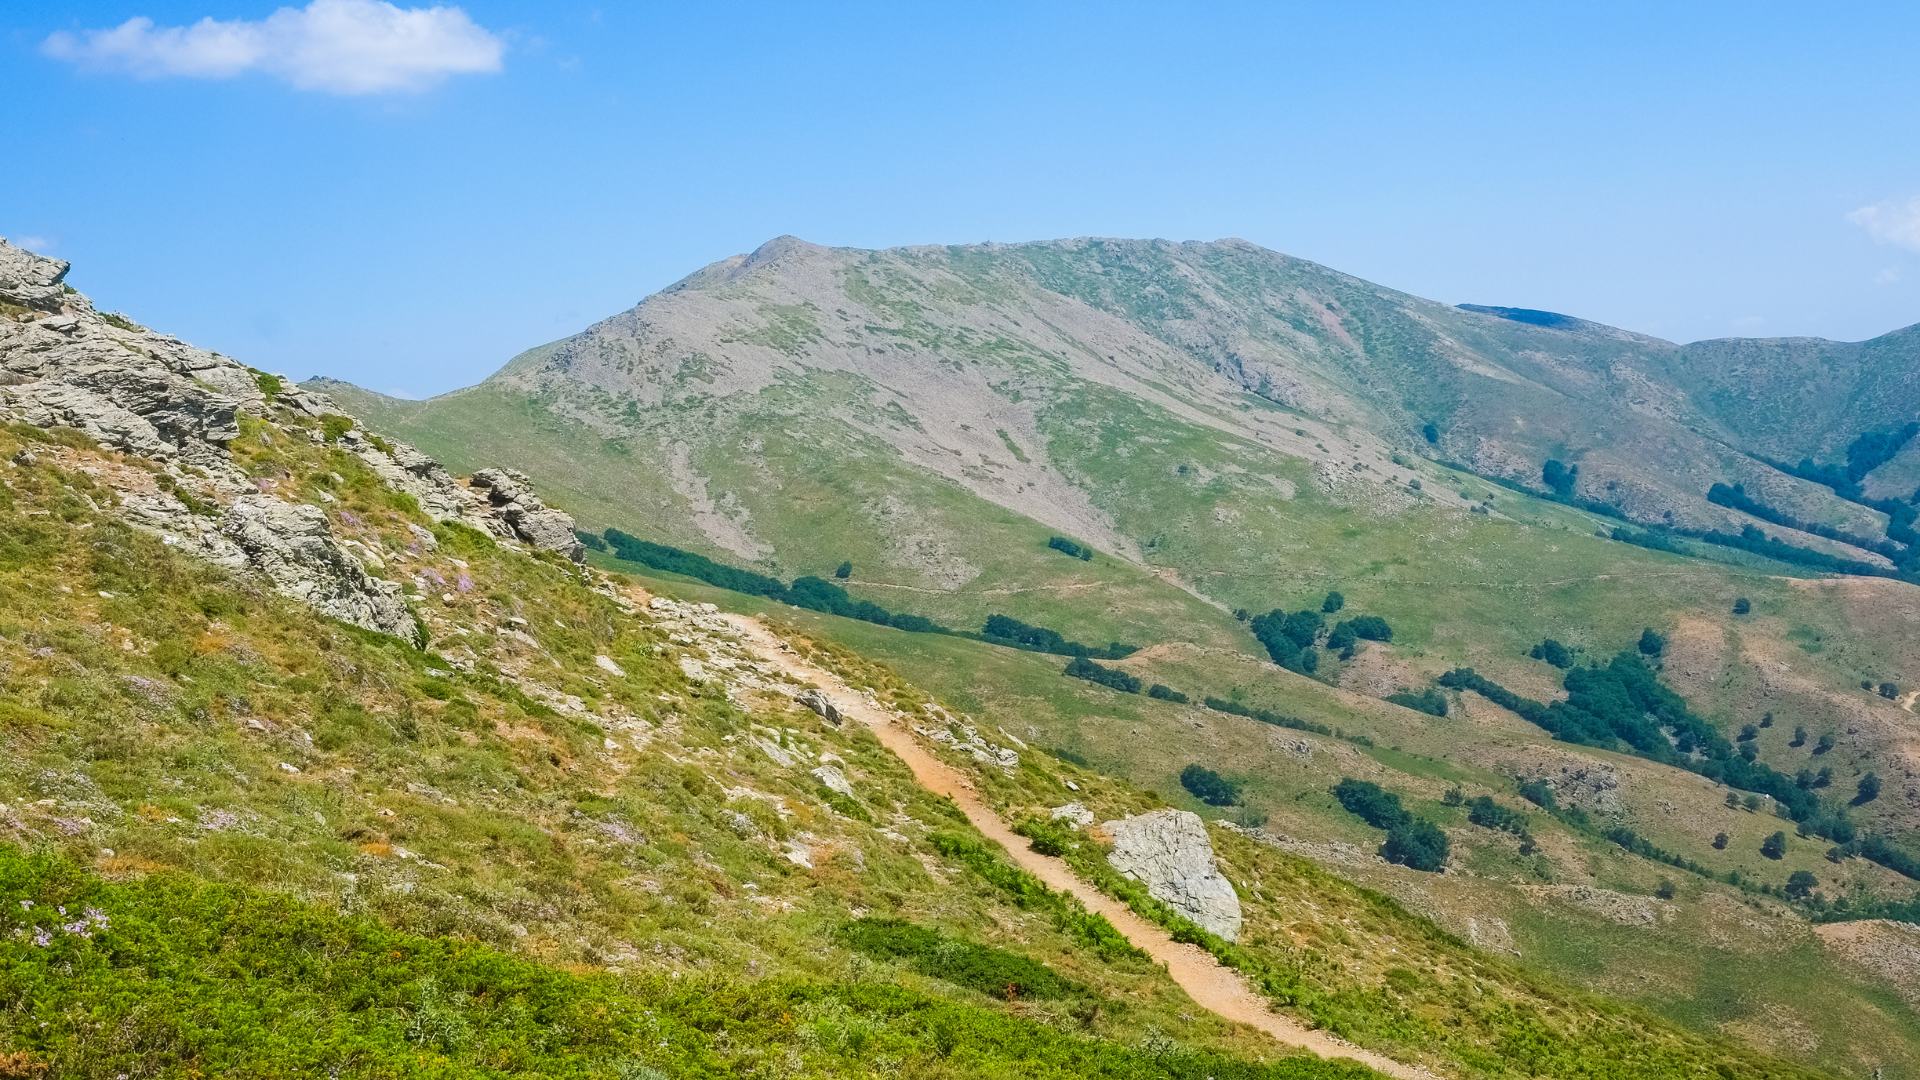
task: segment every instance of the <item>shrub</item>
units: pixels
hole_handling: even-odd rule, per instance
[[[1445,695],[1434,689],[1430,688],[1422,691],[1401,690],[1389,695],[1385,700],[1404,707],[1439,717],[1448,716],[1449,704]]]
[[[835,935],[844,945],[871,956],[903,962],[923,974],[1005,1000],[1062,998],[1081,994],[1083,989],[1040,963],[1015,953],[955,938],[934,929],[894,919],[866,918],[845,924]]]
[[[1748,597],[1739,597],[1734,601],[1731,612],[1735,615],[1745,615],[1750,613],[1751,609],[1751,605]]]
[[[320,427],[326,441],[330,443],[336,442],[355,427],[355,423],[351,417],[338,414],[325,414],[320,419]]]
[[[1179,778],[1183,787],[1201,801],[1214,806],[1227,806],[1236,803],[1239,798],[1239,787],[1212,770],[1196,763],[1187,765],[1180,774]]]
[[[1852,804],[1857,806],[1872,801],[1880,795],[1881,785],[1880,778],[1874,772],[1868,772],[1860,778]]]
[[[1053,536],[1048,540],[1047,547],[1084,561],[1090,561],[1093,555],[1092,549],[1067,538],[1059,536]]]
[[[1524,814],[1499,804],[1487,796],[1479,796],[1467,802],[1469,810],[1468,819],[1472,824],[1511,833],[1516,836],[1528,835],[1528,822]]]
[[[835,568],[833,576],[837,579],[842,580],[850,579],[853,570],[853,564],[849,561],[844,561]]]
[[[1337,591],[1330,591],[1324,599],[1321,608],[1322,613],[1333,614],[1344,608],[1345,602],[1343,594]]]

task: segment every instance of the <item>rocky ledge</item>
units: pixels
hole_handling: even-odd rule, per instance
[[[365,431],[325,396],[97,309],[65,281],[69,265],[0,241],[0,419],[77,430],[103,447],[152,461],[169,480],[156,489],[122,490],[118,509],[126,520],[202,557],[264,577],[277,590],[323,613],[377,631],[417,640],[420,631],[396,584],[377,578],[335,535],[323,508],[282,498],[240,469],[229,450],[245,413],[317,440],[330,439],[361,459],[390,488],[408,494],[434,520],[460,522],[506,542],[583,558],[570,516],[543,503],[523,474],[489,468],[463,483],[424,453]]]

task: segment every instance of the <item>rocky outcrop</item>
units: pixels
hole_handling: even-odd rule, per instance
[[[306,603],[322,613],[364,627],[404,637],[417,635],[416,623],[401,598],[399,585],[371,577],[356,560],[345,552],[332,535],[325,514],[316,506],[287,502],[269,495],[251,495],[238,498],[229,508],[220,529],[244,555],[247,561],[282,593]]]
[[[1146,885],[1150,894],[1206,930],[1228,941],[1237,940],[1242,923],[1241,907],[1235,889],[1218,868],[1204,823],[1192,812],[1166,809],[1106,822],[1102,827],[1114,842],[1107,861],[1121,873]]]
[[[416,449],[371,435],[342,414],[329,398],[100,311],[63,282],[69,266],[0,241],[0,418],[77,430],[104,447],[149,460],[162,483],[119,488],[119,512],[126,520],[199,557],[265,577],[277,590],[326,614],[374,630],[418,640],[419,628],[396,584],[376,578],[378,559],[356,558],[335,532],[323,508],[274,495],[272,478],[252,478],[235,460],[228,445],[240,437],[242,413],[277,422],[266,437],[328,439],[361,459],[383,483],[412,497],[429,518],[466,524],[506,541],[583,558],[571,517],[545,504],[521,474],[489,469],[468,485]]]
[[[488,502],[517,537],[536,549],[558,551],[577,562],[584,558],[584,547],[577,538],[572,517],[545,504],[534,490],[530,479],[524,474],[514,470],[492,468],[476,471],[471,480],[471,486],[485,493]]]

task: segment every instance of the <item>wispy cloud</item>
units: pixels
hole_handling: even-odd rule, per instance
[[[12,242],[15,246],[38,253],[45,254],[53,247],[53,242],[48,238],[36,235],[22,235],[15,238]]]
[[[120,71],[147,78],[172,77],[223,79],[255,72],[277,77],[302,90],[354,95],[427,90],[452,75],[498,72],[502,67],[504,40],[474,23],[458,6],[402,8],[381,0],[312,0],[303,8],[282,7],[260,20],[218,20],[208,17],[187,26],[158,26],[150,17],[135,17],[113,28],[50,35],[41,46],[45,55],[91,68]]]
[[[1903,277],[1902,269],[1897,266],[1888,266],[1881,269],[1874,278],[1874,284],[1881,286],[1888,286],[1899,283]]]
[[[1906,199],[1892,199],[1856,209],[1847,215],[1847,220],[1861,227],[1877,242],[1920,252],[1920,194]]]

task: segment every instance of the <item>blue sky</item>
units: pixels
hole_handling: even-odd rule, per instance
[[[1438,5],[952,5],[531,4],[475,0],[428,16],[364,0],[330,0],[272,17],[274,3],[75,0],[15,7],[0,30],[0,93],[16,105],[0,187],[0,235],[36,241],[77,265],[72,280],[102,303],[207,347],[298,377],[321,373],[413,395],[476,382],[521,349],[567,334],[710,262],[787,232],[821,243],[863,246],[1105,235],[1205,239],[1234,235],[1435,299],[1551,308],[1677,339],[1774,333],[1864,338],[1920,319],[1920,6],[1800,14],[1787,5],[1512,5],[1439,12]],[[209,16],[230,25],[170,35]],[[150,19],[104,39],[87,33]]]

